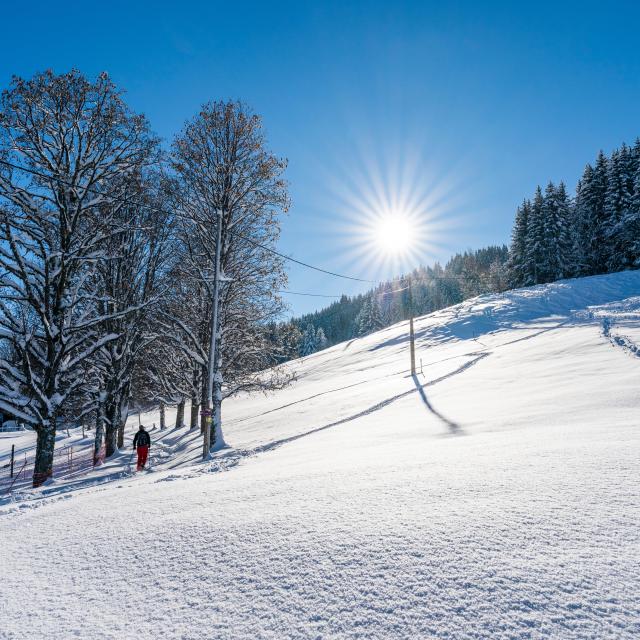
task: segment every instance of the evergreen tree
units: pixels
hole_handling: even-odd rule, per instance
[[[593,177],[593,168],[587,164],[582,177],[578,182],[576,189],[575,203],[573,209],[573,218],[575,231],[576,255],[576,276],[586,275],[588,271],[588,248],[586,245],[586,239],[589,235],[588,220],[585,214],[586,207],[585,203],[588,199],[588,195],[590,191]]]
[[[637,144],[638,148],[638,159],[635,173],[633,194],[630,211],[626,223],[627,229],[628,247],[630,254],[630,262],[633,268],[640,268],[640,139]]]
[[[619,151],[614,151],[607,165],[607,188],[605,193],[604,212],[604,226],[603,231],[605,251],[604,259],[605,267],[604,272],[616,271],[622,268],[620,255],[616,248],[616,238],[619,234],[618,226],[621,220],[624,196],[623,173],[624,159]]]
[[[509,288],[509,279],[508,270],[505,264],[496,259],[490,264],[488,283],[491,291],[498,292],[503,292]]]
[[[322,327],[319,327],[316,332],[315,340],[316,344],[316,349],[319,351],[326,349],[328,346],[328,341],[326,337],[325,333]]]
[[[300,355],[303,357],[310,355],[317,350],[316,335],[316,331],[313,324],[309,323],[303,334],[302,340],[301,351]]]
[[[525,266],[527,253],[528,227],[531,208],[531,202],[525,199],[520,207],[517,210],[512,235],[512,239],[510,253],[510,258],[508,264],[508,276],[510,284],[515,287],[525,286],[526,281]]]
[[[602,151],[599,151],[595,166],[587,165],[576,190],[576,197],[574,211],[574,216],[578,262],[578,275],[592,275],[604,272],[606,268],[606,246],[604,234],[605,206],[605,199],[607,188],[607,160]]]
[[[358,335],[363,336],[377,331],[383,327],[382,317],[379,304],[376,295],[371,295],[366,298],[356,320],[356,325],[358,329]]]
[[[369,334],[369,320],[371,303],[369,297],[367,297],[364,302],[359,313],[356,318],[357,336],[363,336]]]
[[[537,284],[542,282],[543,270],[543,265],[545,261],[545,240],[544,217],[544,198],[540,187],[538,186],[531,206],[527,231],[526,253],[523,268],[524,280],[523,285],[526,286]]]
[[[562,259],[559,241],[559,237],[561,225],[558,213],[558,206],[556,198],[556,189],[553,183],[549,182],[545,190],[542,207],[543,215],[543,243],[542,260],[538,267],[538,283],[551,282],[561,277],[562,263]]]
[[[634,240],[637,236],[633,235],[634,223],[634,181],[637,162],[633,155],[634,151],[623,144],[616,158],[615,166],[610,167],[611,173],[605,204],[606,211],[608,215],[607,226],[607,232],[609,236],[609,251],[607,266],[609,271],[617,271],[633,267],[637,255],[633,249]]]
[[[559,251],[559,270],[557,276],[560,279],[573,277],[579,274],[579,262],[576,231],[574,223],[575,213],[563,182],[561,182],[555,193],[555,201],[557,217],[559,226],[557,242]]]
[[[378,296],[373,296],[371,299],[369,320],[370,332],[376,332],[384,327]]]
[[[605,235],[606,221],[605,206],[608,179],[607,158],[600,150],[593,172],[588,198],[585,203],[586,207],[583,213],[587,216],[588,234],[583,240],[586,248],[587,275],[606,273],[607,253],[607,245]]]

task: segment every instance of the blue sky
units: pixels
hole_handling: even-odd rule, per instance
[[[455,251],[508,241],[515,206],[540,183],[564,180],[572,189],[584,166],[601,148],[609,150],[640,135],[640,2],[347,2],[184,2],[14,3],[3,10],[5,27],[0,45],[0,82],[6,87],[12,74],[26,76],[48,67],[60,72],[75,66],[90,76],[106,69],[117,84],[126,89],[130,106],[147,114],[156,132],[168,140],[210,98],[241,98],[263,116],[271,150],[289,159],[288,177],[293,206],[284,223],[280,249],[308,262],[370,280],[390,276],[410,264],[379,260],[375,246],[364,245],[367,221],[379,202],[417,203],[424,230],[412,261],[444,261]],[[294,290],[331,294],[356,293],[367,287],[292,266],[289,287]],[[321,306],[322,299],[290,297],[294,313]]]

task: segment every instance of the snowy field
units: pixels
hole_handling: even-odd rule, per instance
[[[154,431],[153,470],[134,476],[127,470],[128,450],[91,475],[4,498],[0,506],[2,639],[243,638],[630,638],[640,636],[640,430],[640,271],[554,284],[478,298],[420,319],[416,324],[419,375],[410,377],[406,323],[339,345],[292,364],[298,382],[275,395],[235,399],[224,404],[224,421],[229,447],[207,464],[199,463],[200,439],[187,430]],[[157,414],[142,415],[144,424],[159,423]],[[12,438],[2,437],[0,446],[5,454]]]

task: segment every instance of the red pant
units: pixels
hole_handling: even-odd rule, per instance
[[[137,446],[137,471],[141,470],[146,465],[149,450],[149,446]]]

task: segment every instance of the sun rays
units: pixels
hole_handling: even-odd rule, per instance
[[[359,148],[356,156],[336,169],[340,177],[331,176],[331,193],[335,200],[335,212],[331,220],[340,253],[341,264],[375,279],[395,276],[440,257],[451,240],[452,234],[461,221],[460,210],[461,201],[460,192],[453,177],[436,173],[425,158],[414,152],[401,151],[378,158],[372,150]]]

